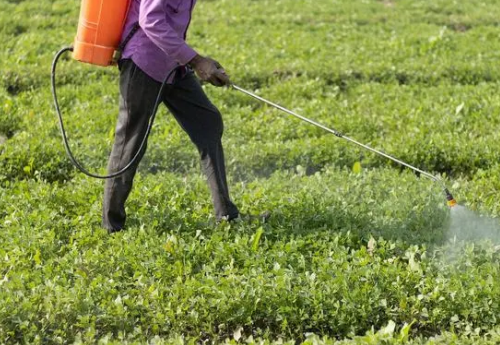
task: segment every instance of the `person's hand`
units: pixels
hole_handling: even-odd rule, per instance
[[[208,82],[215,86],[221,87],[222,86],[227,86],[231,84],[229,77],[225,72],[221,65],[217,61],[210,58],[197,55],[188,63],[194,70],[198,76],[202,81]]]

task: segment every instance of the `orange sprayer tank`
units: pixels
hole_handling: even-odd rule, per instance
[[[114,54],[119,45],[131,0],[82,0],[80,14],[78,29],[74,44],[73,58],[80,61],[102,66],[108,66],[114,64],[113,59]]]

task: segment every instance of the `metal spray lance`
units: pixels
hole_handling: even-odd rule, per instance
[[[293,116],[331,133],[338,137],[346,140],[372,152],[382,156],[411,169],[434,181],[439,183],[442,187],[447,200],[447,205],[451,208],[458,204],[440,177],[431,174],[402,161],[385,153],[370,147],[351,138],[334,129],[329,128],[319,123],[281,106],[257,95],[236,85],[232,84],[231,86],[235,89],[243,93],[269,105],[286,113]]]

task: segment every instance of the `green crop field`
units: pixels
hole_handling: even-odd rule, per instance
[[[236,84],[442,178],[463,207],[449,211],[440,185],[317,128],[256,101],[233,89],[204,88],[223,114],[225,125],[224,143],[232,197],[244,213],[273,212],[269,222],[216,223],[195,147],[164,108],[160,110],[129,203],[128,230],[110,236],[100,228],[103,182],[86,177],[73,168],[64,151],[50,92],[50,64],[55,53],[75,38],[80,2],[72,0],[0,0],[0,343],[11,344],[209,344],[213,343],[286,344],[500,344],[500,229],[496,219],[500,214],[500,7],[495,0],[199,0],[187,39],[199,52],[220,60]],[[90,170],[103,173],[114,136],[118,96],[118,74],[116,68],[97,68],[65,58],[58,68],[58,91],[74,153]]]

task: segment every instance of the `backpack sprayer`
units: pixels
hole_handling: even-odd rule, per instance
[[[101,179],[106,179],[119,176],[129,169],[135,164],[149,137],[158,107],[161,102],[161,96],[168,79],[176,70],[171,71],[161,86],[145,135],[137,152],[128,164],[119,171],[106,175],[97,175],[89,172],[76,160],[70,148],[65,130],[56,92],[56,69],[58,61],[63,54],[70,51],[75,60],[100,66],[108,66],[115,65],[120,58],[125,45],[138,28],[138,26],[128,35],[124,42],[120,43],[131,0],[114,1],[96,0],[82,0],[77,35],[74,42],[74,46],[61,49],[55,56],[52,65],[51,81],[55,108],[58,116],[61,133],[66,151],[71,161],[75,167],[88,176]],[[449,207],[454,207],[457,203],[441,178],[431,174],[344,135],[338,131],[327,127],[259,96],[232,83],[232,88],[286,113],[331,133],[340,138],[344,139],[376,154],[380,155],[417,172],[435,182],[439,183],[443,189]]]
[[[52,91],[55,109],[58,116],[60,129],[67,155],[75,167],[88,176],[100,179],[107,179],[116,177],[121,175],[131,168],[136,162],[145,146],[153,125],[157,110],[161,101],[161,96],[168,80],[177,69],[173,69],[162,84],[155,103],[145,135],[136,153],[127,165],[121,169],[108,175],[100,175],[89,172],[77,161],[70,148],[64,125],[56,92],[56,74],[57,64],[61,56],[68,52],[72,52],[72,56],[75,60],[99,66],[111,66],[116,65],[126,44],[139,28],[137,24],[124,41],[120,44],[125,23],[132,0],[111,1],[101,0],[82,0],[77,34],[73,46],[64,48],[57,52],[52,63],[51,78]]]

